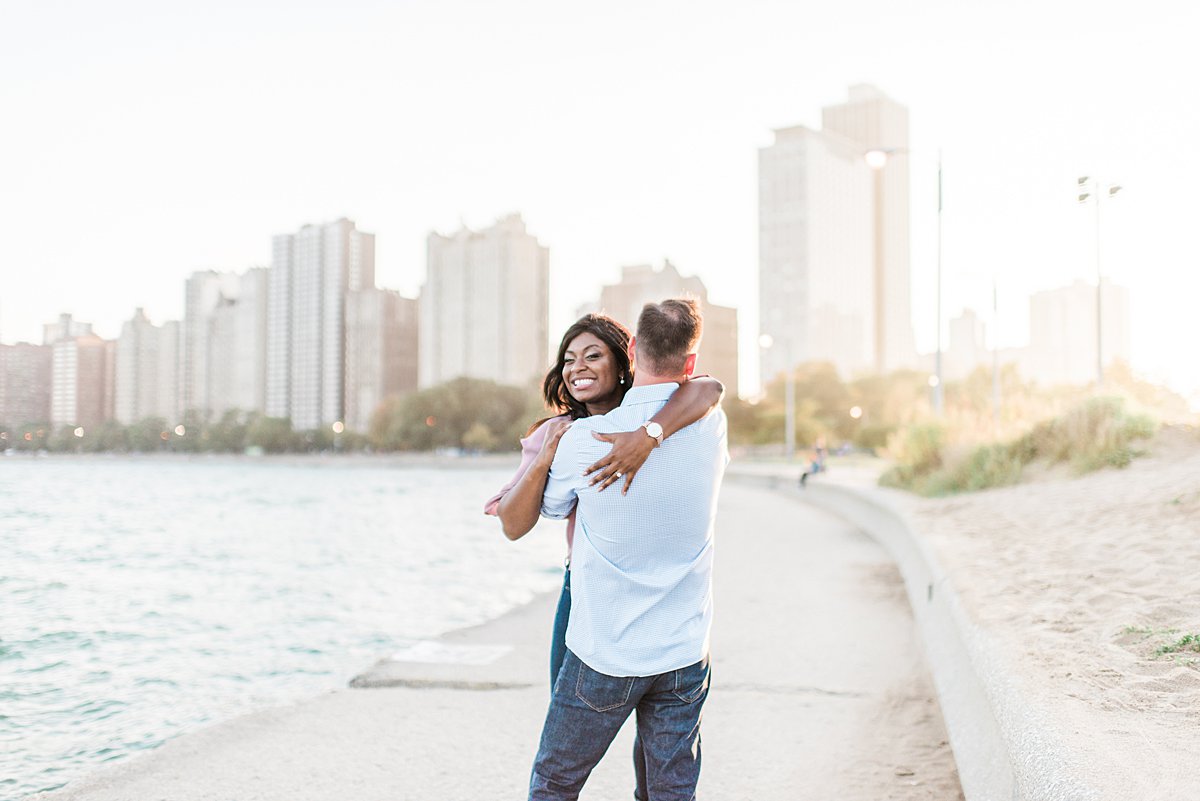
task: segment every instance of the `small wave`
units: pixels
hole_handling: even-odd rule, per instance
[[[68,662],[64,660],[62,660],[26,668],[19,668],[14,672],[18,674],[27,675],[43,673],[64,666],[68,666]]]
[[[171,687],[177,687],[180,685],[175,681],[170,679],[153,677],[143,677],[135,680],[134,685],[137,687],[142,687],[156,685]]]

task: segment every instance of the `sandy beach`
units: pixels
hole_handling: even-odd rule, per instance
[[[1187,634],[1200,634],[1200,442],[1195,430],[1167,429],[1145,448],[1149,453],[1124,470],[1106,470],[1079,478],[1048,470],[1017,486],[941,499],[912,500],[909,510],[913,528],[930,545],[972,619],[1008,661],[1011,676],[1073,761],[1074,773],[1092,779],[1104,799],[1195,798],[1200,751],[1200,653],[1178,645]]]

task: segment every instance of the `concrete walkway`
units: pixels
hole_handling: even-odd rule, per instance
[[[704,767],[699,796],[724,801],[930,799],[952,801],[961,797],[953,762],[898,573],[881,548],[854,528],[785,494],[729,483],[723,492],[718,523],[712,689],[704,717]],[[356,679],[355,686],[291,706],[248,715],[178,738],[158,750],[39,799],[93,801],[186,800],[375,801],[525,798],[530,767],[548,698],[547,653],[554,598],[547,597],[487,625],[454,633],[407,655],[414,660],[451,659],[459,664],[385,661]],[[632,798],[631,727],[627,725],[581,796],[593,800]]]

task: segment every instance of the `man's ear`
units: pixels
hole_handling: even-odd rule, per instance
[[[628,354],[631,370],[636,372],[636,335],[630,337],[630,340],[628,346]]]
[[[697,356],[695,353],[687,354],[684,367],[684,374],[690,377],[694,372]]]

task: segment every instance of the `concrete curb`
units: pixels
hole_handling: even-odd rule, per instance
[[[842,486],[824,481],[812,481],[802,493],[790,477],[730,473],[731,479],[786,491],[855,525],[883,546],[899,567],[928,661],[967,801],[1093,801],[1102,797],[1096,787],[1079,777],[1096,775],[1094,766],[1079,765],[1061,746],[1051,727],[1019,689],[1002,651],[987,633],[971,622],[947,574],[908,523],[903,508],[905,497],[897,492],[875,488]]]

